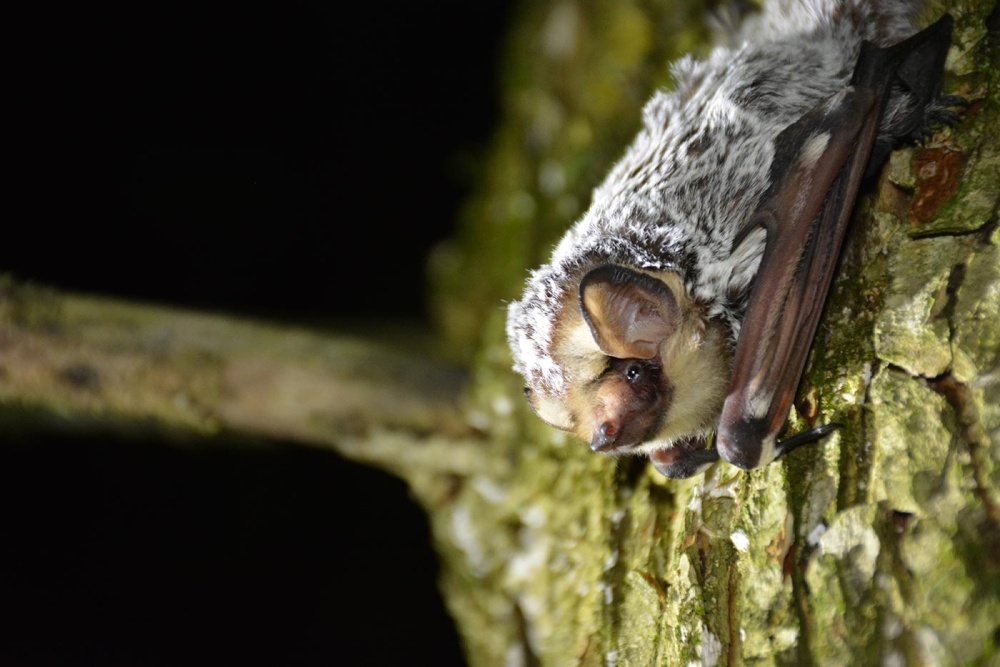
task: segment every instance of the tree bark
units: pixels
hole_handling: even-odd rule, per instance
[[[822,445],[799,450],[782,462],[748,474],[722,464],[689,481],[668,482],[642,460],[608,460],[541,424],[522,402],[503,336],[502,301],[517,297],[527,270],[544,260],[552,244],[587,205],[588,192],[636,130],[641,105],[656,86],[667,83],[669,61],[706,43],[703,8],[677,2],[557,1],[524,4],[511,31],[506,64],[505,111],[480,189],[467,205],[457,237],[431,257],[437,315],[447,344],[467,359],[468,377],[416,355],[298,330],[29,288],[8,281],[0,286],[0,397],[6,422],[25,414],[72,429],[93,424],[208,436],[224,430],[327,446],[403,477],[427,511],[443,566],[441,585],[473,665],[867,664],[987,664],[1000,659],[1000,350],[1000,154],[995,136],[1000,123],[998,44],[984,26],[990,3],[948,0],[957,25],[945,89],[972,102],[956,127],[941,130],[925,146],[898,151],[856,218],[802,387],[791,429],[834,420],[844,425]]]

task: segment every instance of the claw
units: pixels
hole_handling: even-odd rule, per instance
[[[829,423],[808,430],[786,439],[782,440],[776,444],[776,449],[775,460],[804,445],[815,443],[833,431],[842,427],[840,423]]]

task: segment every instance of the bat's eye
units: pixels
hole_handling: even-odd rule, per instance
[[[636,362],[628,366],[625,370],[625,377],[628,382],[633,384],[637,382],[642,378],[643,372],[642,366]]]

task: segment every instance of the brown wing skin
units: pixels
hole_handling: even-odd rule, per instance
[[[803,116],[778,136],[771,188],[763,206],[736,242],[752,229],[761,226],[767,230],[767,241],[735,352],[733,377],[718,426],[717,446],[722,459],[747,470],[768,463],[783,452],[777,438],[788,416],[835,270],[860,185],[876,144],[881,116],[893,84],[911,87],[906,80],[929,67],[926,77],[940,79],[941,65],[950,40],[951,19],[947,16],[928,29],[886,50],[865,43],[850,86]],[[936,83],[913,93],[926,104],[925,95],[937,96]]]

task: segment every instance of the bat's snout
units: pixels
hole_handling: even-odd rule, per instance
[[[619,437],[620,429],[613,421],[604,421],[595,427],[590,444],[591,451],[606,453],[615,450]]]

